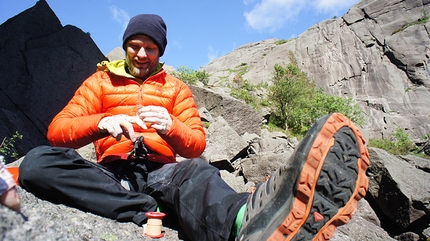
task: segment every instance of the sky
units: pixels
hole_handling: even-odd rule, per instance
[[[160,15],[166,23],[168,44],[165,52],[160,61],[176,68],[183,66],[195,70],[206,65],[215,59],[231,52],[242,45],[269,39],[290,39],[298,36],[314,25],[325,20],[343,16],[358,0],[218,0],[214,1],[204,0],[158,0],[154,1],[136,0],[45,0],[63,25],[74,25],[90,35],[103,54],[107,54],[115,48],[122,46],[122,35],[130,18],[140,13],[150,13]],[[0,0],[0,24],[10,18],[35,5],[38,0]]]

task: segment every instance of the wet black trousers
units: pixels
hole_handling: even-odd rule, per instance
[[[237,193],[222,180],[217,169],[201,159],[193,159],[171,164],[143,163],[129,164],[121,166],[122,161],[118,161],[109,166],[105,167],[86,160],[73,149],[47,146],[41,146],[35,148],[28,153],[20,165],[20,171],[19,180],[22,187],[39,197],[55,203],[60,203],[120,221],[132,221],[140,225],[146,222],[145,211],[155,211],[159,204],[174,213],[177,220],[190,240],[228,240],[236,216],[241,206],[246,203],[249,193]],[[130,190],[121,185],[121,180],[127,180]]]

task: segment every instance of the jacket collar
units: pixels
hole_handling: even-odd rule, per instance
[[[130,74],[126,71],[126,65],[127,67],[125,60],[123,59],[124,60],[108,61],[103,61],[97,64],[97,70],[108,72],[109,72],[115,75],[133,79],[138,82],[142,84],[142,80]],[[159,63],[157,67],[153,72],[148,78],[149,78],[154,75],[155,75],[161,71],[164,65],[164,63]]]

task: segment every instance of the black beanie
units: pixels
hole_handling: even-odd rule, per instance
[[[155,42],[159,49],[160,57],[163,55],[167,44],[166,33],[167,29],[165,23],[161,17],[157,15],[153,14],[140,14],[130,19],[129,23],[124,33],[123,38],[123,48],[125,51],[125,46],[128,39],[133,36],[140,34],[145,35],[151,38]]]

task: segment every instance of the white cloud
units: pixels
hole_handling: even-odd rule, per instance
[[[214,50],[214,49],[210,44],[208,47],[208,55],[207,53],[208,61],[210,62],[217,58],[218,56],[218,51]]]
[[[360,1],[358,0],[316,0],[314,5],[318,12],[329,13],[336,15],[340,13],[340,11],[344,12],[344,10],[348,9],[356,3]]]
[[[361,0],[243,0],[245,5],[254,4],[252,10],[244,13],[244,16],[248,25],[253,29],[266,32],[273,32],[283,27],[290,22],[298,21],[301,13],[305,11],[313,11],[317,14],[323,14],[337,16],[344,13],[353,5]]]
[[[110,5],[110,10],[112,14],[112,18],[123,26],[124,31],[125,30],[130,19],[130,18],[127,12],[124,10],[115,6],[116,5],[112,5],[111,7]]]
[[[284,26],[288,20],[291,20],[297,17],[297,16],[301,10],[305,5],[306,1],[304,0],[261,0],[261,2],[257,3],[250,12],[245,12],[244,15],[249,26],[254,29],[261,31],[265,31],[272,32]]]

